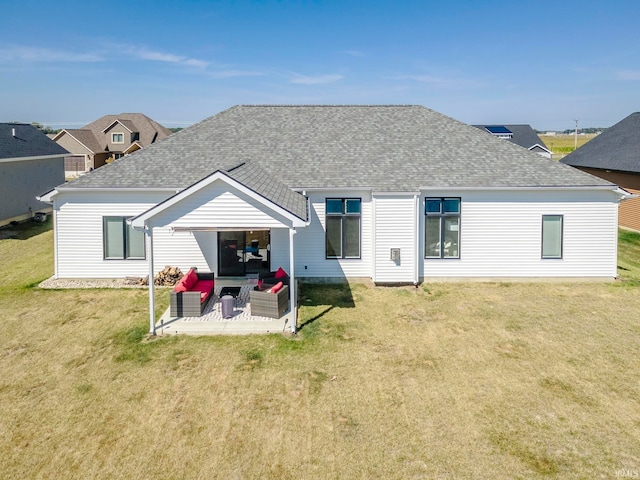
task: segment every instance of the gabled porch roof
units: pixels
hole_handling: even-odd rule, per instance
[[[308,224],[308,203],[305,196],[290,189],[257,165],[249,161],[236,166],[226,171],[218,170],[199,181],[139,215],[128,221],[135,228],[140,229],[152,222],[154,218],[209,187],[216,182],[220,181],[228,185],[229,189],[247,197],[276,216],[280,222],[290,228],[302,227]]]

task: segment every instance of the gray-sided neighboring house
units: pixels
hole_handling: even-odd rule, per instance
[[[436,279],[485,278],[615,278],[617,274],[617,203],[628,194],[617,185],[529,151],[422,106],[235,106],[181,131],[162,141],[50,191],[42,197],[53,204],[55,227],[55,275],[59,278],[111,278],[152,275],[168,265],[215,273],[216,277],[243,275],[244,254],[257,231],[268,234],[268,269],[283,267],[291,277],[291,303],[295,306],[295,278],[322,281],[369,279],[377,283],[415,283]]]
[[[21,221],[32,217],[35,213],[43,211],[47,212],[51,210],[51,206],[36,199],[44,190],[49,190],[64,181],[64,157],[68,152],[49,138],[42,132],[32,125],[17,123],[0,123],[0,226],[5,225],[13,221]]]
[[[637,195],[640,194],[640,111],[631,114],[619,122],[563,158],[561,162],[620,185],[624,189]],[[640,196],[621,203],[619,209],[619,224],[624,227],[640,231]]]
[[[504,125],[496,124],[494,125],[475,125],[473,126],[484,131],[496,137],[508,140],[526,149],[539,154],[547,158],[552,158],[551,152],[537,134],[535,130],[528,124],[514,124]]]
[[[108,159],[116,159],[157,142],[169,136],[172,132],[152,119],[141,113],[122,113],[118,115],[107,115],[79,129],[63,129],[52,139],[73,154],[65,159],[65,174],[67,178],[75,177],[104,165]]]

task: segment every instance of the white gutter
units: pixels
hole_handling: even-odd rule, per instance
[[[21,161],[41,160],[54,159],[62,159],[69,154],[59,153],[61,154],[48,155],[34,156],[20,157],[6,158],[0,159],[0,163],[5,163]]]
[[[493,191],[506,191],[531,190],[535,191],[540,190],[556,190],[560,189],[579,190],[610,190],[614,191],[620,188],[616,185],[585,185],[579,186],[571,185],[567,186],[560,185],[556,186],[505,186],[483,187],[467,187],[445,186],[424,186],[420,187],[421,191]]]

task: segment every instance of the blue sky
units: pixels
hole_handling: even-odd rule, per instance
[[[22,0],[2,2],[0,21],[0,121],[36,121],[54,127],[79,127],[105,114],[141,112],[167,126],[186,126],[237,104],[420,104],[468,123],[528,123],[539,129],[572,129],[577,118],[581,127],[608,127],[640,108],[640,1],[427,1],[191,1],[147,0],[96,2]]]

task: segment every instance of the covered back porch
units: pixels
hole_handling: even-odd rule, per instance
[[[215,275],[215,286],[213,294],[202,306],[202,316],[173,318],[166,313],[159,319],[155,319],[154,290],[153,281],[149,286],[150,333],[172,334],[179,333],[203,334],[230,333],[269,333],[289,330],[295,334],[297,321],[296,314],[297,295],[294,267],[294,237],[296,230],[307,226],[307,201],[305,197],[280,184],[258,168],[249,164],[243,164],[228,171],[218,171],[128,221],[133,228],[145,232],[149,278],[153,278],[156,271],[153,259],[161,258],[166,262],[171,260],[173,248],[180,249],[180,236],[189,235],[195,238],[216,238],[216,256],[216,262],[207,262],[208,270]],[[282,267],[289,276],[288,296],[290,309],[280,318],[261,318],[250,313],[249,292],[257,285],[257,273],[274,267],[275,262],[270,257],[270,244],[265,245],[267,238],[269,242],[279,241],[281,246],[287,244],[287,259],[280,251],[275,268]],[[220,311],[220,291],[224,286],[240,286],[233,318],[222,319]],[[210,247],[204,244],[198,241],[198,249],[203,250]],[[162,256],[156,256],[156,237]],[[176,251],[175,257],[184,258],[184,252]],[[258,272],[252,271],[257,264]]]

